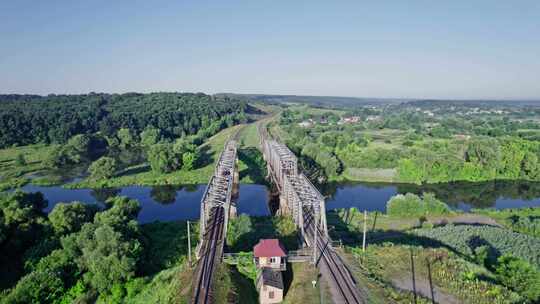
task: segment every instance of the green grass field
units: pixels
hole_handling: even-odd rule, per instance
[[[38,145],[33,145],[9,148],[5,149],[0,149],[0,191],[21,186],[29,182],[28,176],[42,171],[45,169],[43,161],[54,147],[53,145],[48,146],[43,144],[36,144]],[[27,163],[24,165],[20,165],[16,163],[16,159],[21,154]]]
[[[212,176],[215,164],[219,155],[223,150],[225,142],[237,131],[244,127],[240,125],[225,129],[207,140],[205,143],[200,146],[200,150],[205,154],[201,156],[207,161],[203,167],[188,171],[180,170],[165,174],[157,173],[153,172],[148,165],[139,165],[124,170],[124,174],[108,179],[97,181],[86,179],[80,182],[65,185],[65,187],[72,188],[94,188],[117,187],[132,185],[150,186],[151,185],[167,185],[190,184],[206,184]]]

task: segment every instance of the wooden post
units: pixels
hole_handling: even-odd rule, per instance
[[[434,293],[432,281],[431,271],[431,267],[430,262],[428,258],[426,258],[426,262],[428,271],[428,276],[430,287],[431,300],[432,304],[435,304],[434,297]]]
[[[414,265],[413,252],[411,247],[410,252],[411,263],[412,279],[412,283],[414,302],[416,304],[417,302],[416,286],[415,277],[415,269]]]
[[[364,210],[364,218],[363,235],[363,241],[362,246],[363,252],[365,252],[366,244],[366,239],[367,221],[367,212],[368,211]]]
[[[191,257],[191,248],[190,231],[190,221],[187,221],[187,226],[188,242],[188,259],[190,267],[191,267],[192,264],[190,263],[192,262]]]

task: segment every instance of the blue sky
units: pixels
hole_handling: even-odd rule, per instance
[[[185,91],[354,96],[364,97],[540,99],[540,1],[335,1],[72,1],[6,1],[0,1],[0,93],[53,93]]]

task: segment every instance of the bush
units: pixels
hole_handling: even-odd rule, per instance
[[[540,272],[524,260],[508,255],[503,255],[498,260],[498,264],[496,268],[496,274],[501,282],[527,298],[533,303],[537,303],[540,298]]]
[[[452,213],[452,212],[446,204],[439,200],[431,193],[426,193],[421,197],[411,193],[404,194],[406,195],[399,194],[391,198],[387,203],[387,207],[386,207],[388,215],[393,216],[420,217],[430,215],[444,215]]]
[[[93,179],[101,179],[113,177],[117,171],[118,167],[116,160],[112,158],[108,157],[102,157],[92,163],[88,170],[88,171]]]

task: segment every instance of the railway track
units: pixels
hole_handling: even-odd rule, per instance
[[[211,294],[211,288],[215,264],[219,264],[219,259],[221,259],[221,254],[223,238],[224,220],[224,208],[220,207],[216,207],[211,210],[211,215],[204,238],[203,247],[201,251],[203,253],[197,265],[196,272],[197,277],[196,284],[193,294],[192,303],[211,303],[212,299]]]
[[[322,233],[314,222],[313,212],[307,208],[304,208],[304,229],[313,240],[314,238],[315,227],[318,233],[317,238],[317,246],[320,256],[317,257],[318,261],[322,261],[326,266],[330,274],[331,278],[335,283],[343,299],[344,303],[353,304],[360,303],[364,303],[360,295],[354,279],[347,268],[337,254],[330,245],[330,240]]]

